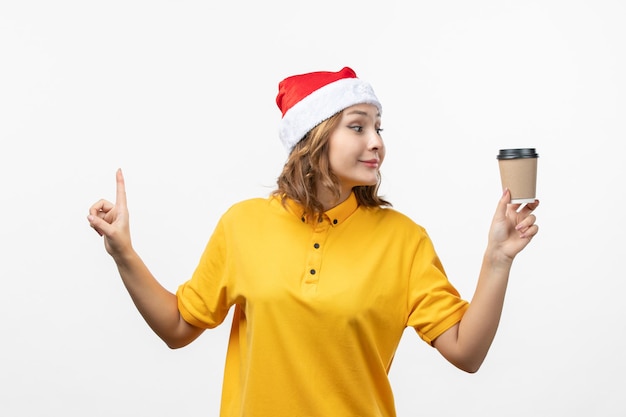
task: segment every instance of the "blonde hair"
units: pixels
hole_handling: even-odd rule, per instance
[[[272,195],[280,197],[284,203],[286,199],[290,199],[301,205],[305,209],[303,214],[314,218],[319,217],[324,211],[324,207],[317,197],[316,192],[318,185],[327,189],[339,200],[341,190],[339,181],[331,170],[329,159],[329,137],[341,119],[341,111],[319,124],[308,132],[293,148],[277,181],[277,189],[273,191]],[[378,191],[380,184],[380,173],[377,185],[361,186],[352,187],[359,205],[370,207],[391,206],[391,203],[378,196]]]

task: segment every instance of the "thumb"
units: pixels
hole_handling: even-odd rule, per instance
[[[496,208],[496,212],[494,218],[496,220],[505,220],[506,216],[507,207],[511,200],[510,190],[507,188],[505,188]]]
[[[107,235],[111,232],[110,228],[112,227],[109,223],[95,215],[87,215],[87,219],[90,225],[100,236]]]

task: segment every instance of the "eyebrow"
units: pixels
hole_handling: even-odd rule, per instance
[[[367,112],[359,110],[352,110],[348,112],[347,111],[346,115],[350,115],[355,114],[364,116],[368,116],[369,115]],[[376,117],[381,117],[381,116],[380,112],[377,112]]]

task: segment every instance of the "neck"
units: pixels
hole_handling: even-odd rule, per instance
[[[323,206],[324,212],[340,204],[346,200],[350,196],[352,189],[345,190],[341,190],[338,198],[334,195],[327,189],[323,187],[318,186],[317,192],[316,194],[317,198]]]

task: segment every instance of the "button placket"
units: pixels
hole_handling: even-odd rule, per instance
[[[323,222],[316,224],[312,234],[304,274],[304,285],[315,286],[319,282],[320,276],[323,246],[329,231],[330,225],[328,221],[323,221]]]

